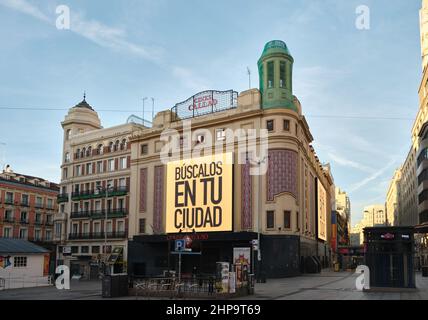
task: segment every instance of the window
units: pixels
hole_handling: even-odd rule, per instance
[[[97,254],[100,253],[100,247],[98,246],[92,246],[92,252],[93,254]]]
[[[68,177],[68,168],[63,168],[63,179],[67,179]]]
[[[35,220],[36,223],[41,223],[42,222],[41,215],[40,213],[36,213]]]
[[[9,227],[5,227],[3,230],[3,237],[6,238],[10,238],[12,235],[12,229]]]
[[[10,210],[6,210],[5,213],[5,217],[4,215],[5,220],[11,221],[12,219],[12,211]]]
[[[273,88],[274,86],[274,63],[275,62],[271,61],[267,63],[267,84],[268,88]]]
[[[281,61],[280,64],[280,87],[282,88],[286,87],[286,65],[284,61]]]
[[[41,197],[36,197],[36,205],[35,203],[36,207],[40,207],[38,208],[42,207],[42,204],[43,202]]]
[[[298,126],[296,122],[295,127],[295,133],[297,136],[298,132]]]
[[[124,207],[124,199],[120,198],[122,199],[118,199],[118,209],[122,210]]]
[[[19,238],[22,239],[27,239],[28,233],[27,234],[27,229],[20,229],[19,234]]]
[[[82,246],[81,249],[81,253],[84,254],[88,254],[89,252],[89,246]]]
[[[147,144],[143,144],[142,146],[141,144],[141,155],[145,155],[148,154],[148,146]]]
[[[122,187],[126,187],[126,178],[120,178],[119,181],[119,186]]]
[[[291,229],[291,211],[284,211],[284,228],[287,229]]]
[[[6,192],[6,197],[5,202],[9,204],[13,204],[13,193],[11,192]]]
[[[290,121],[285,119],[283,122],[283,129],[286,131],[290,131]]]
[[[143,219],[139,219],[139,233],[144,233],[142,234],[146,233],[146,220],[144,217]]]
[[[73,235],[77,235],[78,233],[78,224],[73,224],[72,227],[72,233]]]
[[[100,223],[98,222],[96,223],[94,223],[94,233],[100,233]]]
[[[120,220],[121,221],[117,221],[117,231],[120,232],[124,232],[125,230],[124,225],[124,221]]]
[[[108,162],[108,169],[110,172],[114,171],[114,159],[109,159]]]
[[[71,253],[73,254],[77,254],[79,251],[79,247],[77,246],[72,246],[71,249]]]
[[[17,256],[19,257],[14,257],[14,267],[17,268],[23,267],[27,267],[27,257]]]
[[[60,213],[64,213],[65,209],[65,205],[63,204],[61,204],[60,207]]]
[[[49,209],[53,209],[53,200],[51,199],[47,199],[47,208]]]
[[[24,194],[22,194],[21,203],[22,205],[27,206],[29,205],[29,199],[28,195]]]
[[[68,129],[66,132],[66,140],[69,140],[71,136],[71,129]]]
[[[274,211],[267,211],[266,221],[266,225],[267,229],[273,229],[275,225],[274,222]]]
[[[65,154],[65,159],[64,159],[66,163],[70,162],[70,154],[71,153],[67,152]]]
[[[108,233],[111,233],[112,231],[112,222],[110,221],[108,221],[106,225],[106,229]]]
[[[55,226],[55,237],[60,238],[61,238],[62,230],[62,224],[60,223],[56,223]]]
[[[224,128],[218,128],[220,129],[216,129],[216,139],[217,141],[221,141],[226,139],[226,133]]]
[[[28,219],[27,212],[23,211],[22,213],[21,211],[21,217],[20,215],[21,219],[21,223],[25,223],[28,222],[27,217]]]
[[[98,161],[97,164],[97,173],[102,173],[103,171],[103,163],[102,161]]]
[[[97,200],[99,201],[95,201],[95,209],[96,211],[100,211],[101,209],[101,201]]]
[[[84,223],[83,228],[83,233],[85,234],[89,234],[89,223]]]
[[[126,157],[122,157],[121,159],[120,157],[120,168],[122,169],[126,169],[127,167],[127,159]]]
[[[86,166],[86,175],[88,175],[92,174],[92,163],[87,163]]]
[[[197,141],[198,145],[200,143],[204,143],[205,139],[205,135],[203,134],[198,134],[197,137]]]
[[[34,233],[34,237],[35,241],[40,241],[41,239],[41,231],[38,229],[36,229]]]
[[[78,165],[76,167],[76,176],[81,176],[81,167],[82,166]]]
[[[46,221],[48,224],[52,224],[53,219],[52,221],[52,215],[47,215],[46,217]]]
[[[274,120],[267,120],[266,123],[266,127],[269,132],[274,131]]]

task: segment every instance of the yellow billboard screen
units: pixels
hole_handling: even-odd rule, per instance
[[[232,231],[233,153],[224,153],[219,155],[212,155],[169,162],[167,166],[166,233],[189,232],[203,232]]]

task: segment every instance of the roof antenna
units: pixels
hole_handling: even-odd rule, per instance
[[[247,70],[249,81],[249,89],[251,89],[251,72],[248,66],[247,65]]]
[[[83,101],[87,101],[85,100],[86,98],[86,91],[84,91],[83,99],[84,97]]]

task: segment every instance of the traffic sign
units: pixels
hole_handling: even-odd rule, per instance
[[[186,242],[184,239],[178,239],[180,240],[175,240],[175,251],[180,252],[180,251],[184,251],[185,250],[185,246]]]

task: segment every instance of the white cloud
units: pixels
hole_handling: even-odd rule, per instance
[[[360,189],[369,183],[377,179],[378,178],[388,170],[395,162],[396,161],[392,160],[387,165],[373,173],[364,179],[358,182],[351,186],[352,187],[348,190],[351,192],[354,192]]]
[[[204,79],[194,74],[190,69],[182,67],[176,66],[172,68],[172,71],[174,76],[178,78],[184,86],[194,91],[200,91],[207,90],[208,88],[207,81]]]
[[[51,21],[48,16],[47,16],[41,11],[36,7],[24,0],[0,0],[0,4],[9,8],[20,12],[31,16],[45,22],[50,23],[51,23]]]
[[[331,152],[328,152],[327,154],[330,159],[336,163],[343,166],[348,167],[354,168],[365,172],[371,172],[375,171],[373,169],[362,164],[345,158]]]

